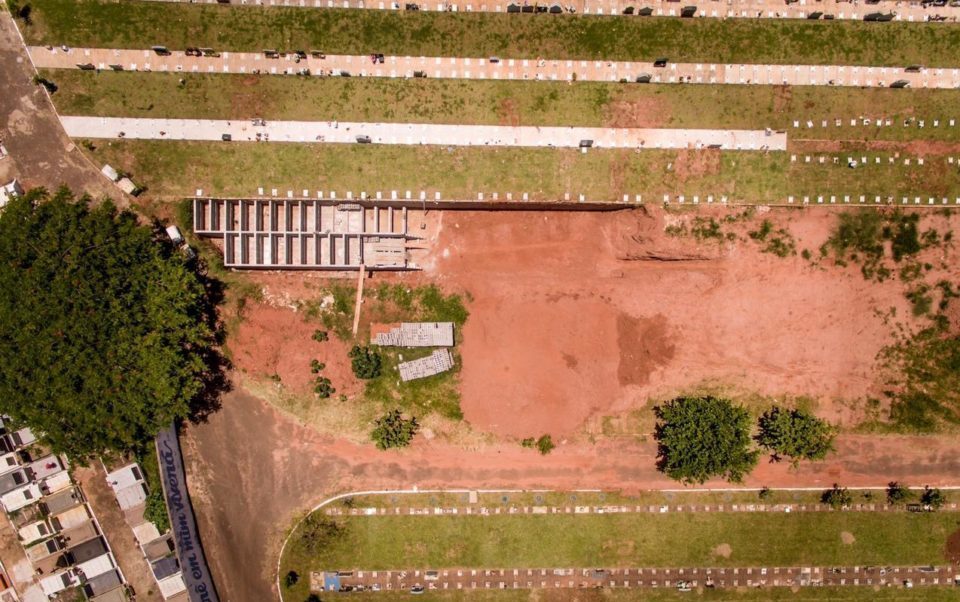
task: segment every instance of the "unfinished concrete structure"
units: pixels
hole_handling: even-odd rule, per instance
[[[371,343],[380,346],[420,347],[452,347],[454,343],[454,324],[450,322],[415,322],[417,323],[385,324],[372,325],[371,330]]]
[[[454,362],[453,357],[449,350],[444,348],[435,350],[429,356],[406,362],[400,363],[398,367],[402,381],[408,381],[432,376],[449,370],[454,367]]]
[[[193,203],[193,228],[197,235],[223,238],[224,265],[231,268],[357,270],[362,264],[368,270],[398,270],[419,269],[409,260],[407,243],[414,238],[408,235],[407,208],[373,206],[354,202],[314,199],[226,199],[194,198]]]

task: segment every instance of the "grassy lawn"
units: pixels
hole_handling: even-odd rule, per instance
[[[956,600],[956,591],[944,588],[922,588],[909,590],[900,588],[877,589],[866,587],[816,587],[792,591],[788,588],[744,588],[740,590],[706,590],[692,594],[679,592],[672,588],[646,589],[641,594],[634,590],[615,589],[589,590],[506,590],[459,592],[426,592],[418,598],[424,602],[615,602],[641,599],[648,602],[668,602],[694,600],[708,602],[837,602],[841,601],[860,602],[943,602]],[[409,592],[386,592],[368,593],[350,593],[350,599],[365,602],[410,600]],[[298,602],[306,596],[305,589],[303,595],[298,597],[290,592],[284,592],[284,599],[290,602]]]
[[[955,512],[930,514],[833,512],[816,514],[800,513],[741,514],[737,513],[670,514],[487,516],[388,516],[341,518],[342,534],[324,544],[318,554],[305,554],[294,531],[281,564],[281,575],[292,569],[305,576],[312,570],[467,567],[471,568],[625,566],[679,567],[704,566],[916,565],[944,563],[944,547],[947,537],[958,529],[960,518]],[[731,547],[729,558],[713,552],[722,543]],[[841,533],[853,534],[854,544],[844,544]]]
[[[96,165],[107,163],[132,174],[137,183],[147,186],[147,197],[170,200],[194,194],[197,188],[216,195],[255,195],[258,188],[285,190],[336,191],[341,199],[347,192],[410,191],[439,191],[444,199],[475,200],[479,191],[489,200],[496,191],[504,201],[509,191],[518,202],[527,191],[530,200],[561,200],[567,191],[575,201],[582,192],[591,201],[620,201],[624,195],[642,194],[645,202],[662,202],[663,194],[685,195],[688,204],[696,194],[704,203],[707,195],[728,196],[730,202],[764,203],[779,202],[793,194],[799,204],[805,194],[815,203],[817,195],[836,195],[840,203],[844,194],[856,201],[859,196],[924,195],[956,197],[960,192],[960,179],[956,178],[956,165],[948,166],[944,157],[929,157],[923,166],[890,165],[884,155],[881,163],[854,170],[845,167],[845,157],[861,154],[855,150],[833,155],[825,164],[805,163],[802,156],[793,164],[788,153],[595,149],[585,154],[569,149],[378,146],[151,141],[95,141],[96,149],[90,153]]]
[[[123,117],[241,119],[256,117],[279,120],[422,122],[437,123],[751,129],[786,129],[793,135],[823,139],[886,140],[960,140],[960,127],[947,127],[949,117],[960,121],[960,90],[906,90],[815,87],[635,85],[583,82],[573,86],[560,82],[422,79],[404,80],[373,78],[314,78],[213,74],[129,73],[48,70],[41,73],[60,87],[53,98],[61,114]],[[850,127],[850,119],[864,117],[893,119],[897,127]],[[903,118],[915,116],[928,122],[924,129],[902,127]],[[805,124],[801,130],[792,129],[794,120]],[[807,131],[806,120],[813,120],[817,127]],[[942,127],[932,128],[933,119],[940,119]],[[821,120],[829,120],[830,128],[820,128]],[[843,126],[834,126],[837,118],[842,119]]]
[[[515,15],[484,13],[395,13],[390,11],[236,7],[96,0],[33,0],[33,25],[23,31],[29,44],[138,48],[161,44],[178,50],[193,45],[240,51],[319,49],[332,54],[365,54],[373,51],[396,55],[482,56],[579,58],[652,60],[664,56],[676,61],[732,63],[792,63],[957,66],[960,47],[960,27],[954,25],[898,22],[881,24],[849,21],[677,19],[673,18],[651,19],[608,17],[519,18]]]

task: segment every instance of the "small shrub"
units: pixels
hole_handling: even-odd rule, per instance
[[[536,446],[539,452],[543,455],[545,455],[549,453],[555,448],[555,444],[553,443],[551,435],[545,434],[540,437],[536,442]]]
[[[773,225],[771,221],[767,219],[764,219],[758,230],[748,232],[749,237],[754,240],[761,241],[765,241],[767,237],[773,230]]]
[[[409,445],[419,428],[416,418],[404,419],[400,411],[396,409],[376,420],[374,429],[370,435],[378,449],[385,450],[390,448],[403,447]]]
[[[536,438],[531,437],[521,440],[521,446],[525,448],[534,448],[536,444]]]
[[[889,483],[886,492],[887,502],[892,505],[903,503],[905,502],[910,498],[911,494],[910,490],[900,482],[894,481]]]
[[[321,371],[325,368],[325,364],[316,359],[311,359],[311,372],[315,374],[319,373]]]
[[[937,510],[946,502],[946,498],[940,489],[927,486],[926,485],[921,496],[921,504],[933,510]]]
[[[367,346],[354,345],[348,356],[352,359],[351,365],[353,372],[357,378],[366,379],[372,379],[377,377],[381,374],[382,360],[381,355],[376,351]]]
[[[840,509],[851,504],[852,500],[852,497],[847,489],[839,487],[839,485],[835,483],[831,489],[824,491],[821,497],[821,502],[829,505],[834,509]]]
[[[325,342],[329,340],[329,335],[327,331],[319,330],[319,329],[314,331],[312,338],[314,341],[321,342]]]
[[[759,491],[758,496],[760,500],[766,500],[771,497],[772,493],[771,489],[765,486]]]
[[[314,388],[315,393],[322,399],[329,398],[336,391],[332,386],[331,381],[325,377],[320,376],[315,379]]]
[[[285,575],[284,579],[284,583],[285,587],[289,589],[298,583],[299,579],[299,574],[295,571],[291,570]]]

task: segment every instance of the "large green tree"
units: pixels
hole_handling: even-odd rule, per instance
[[[822,460],[832,450],[836,429],[825,421],[804,410],[794,409],[785,409],[775,406],[762,414],[758,421],[759,430],[756,439],[759,444],[773,453],[775,458],[783,456],[790,458],[795,466],[801,460]]]
[[[0,215],[0,410],[36,431],[53,449],[81,461],[101,452],[142,450],[160,429],[176,418],[196,418],[216,408],[216,396],[223,384],[212,286],[189,267],[181,254],[162,238],[160,229],[142,226],[133,213],[117,210],[109,201],[95,206],[87,197],[76,201],[65,188],[52,195],[39,188],[10,203]]]
[[[654,409],[658,420],[655,431],[655,437],[658,443],[658,468],[672,478],[688,484],[701,483],[713,477],[721,477],[737,483],[756,466],[759,452],[751,448],[751,417],[743,407],[734,406],[729,400],[707,397],[676,398]]]

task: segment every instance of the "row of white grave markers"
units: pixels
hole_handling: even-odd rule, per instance
[[[849,127],[855,127],[860,126],[891,127],[895,124],[891,118],[880,118],[874,119],[861,117],[849,120]],[[821,128],[834,127],[841,127],[848,122],[845,119],[835,118],[831,120],[822,119],[818,121]],[[919,128],[926,127],[927,119],[920,119],[912,117],[903,120],[903,127],[910,127],[915,125]],[[940,127],[942,122],[945,127],[956,127],[957,119],[948,119],[941,121],[941,119],[931,119],[932,127]],[[814,128],[816,124],[813,120],[807,120],[802,123],[798,120],[793,120],[793,128],[798,128],[805,127],[809,129]]]
[[[683,204],[757,205],[800,204],[863,204],[940,205],[960,205],[960,198],[911,196],[823,195],[789,196],[785,199],[750,202],[737,198],[731,199],[726,195],[705,195],[663,194],[661,202],[666,206],[672,203]],[[348,190],[341,198],[336,191],[311,191],[304,188],[298,196],[292,189],[282,192],[276,188],[267,189],[260,187],[256,193],[259,198],[336,200],[347,201],[394,201],[469,202],[473,199],[445,199],[440,192],[419,191],[416,195],[411,191],[391,191],[388,196],[381,191],[373,193],[361,192],[357,195]],[[531,199],[529,193],[524,192],[516,196],[511,192],[502,194],[495,192],[488,195],[478,191],[476,200],[493,202],[508,201],[557,202],[557,199]],[[564,193],[562,201],[633,204],[643,204],[643,194],[623,194],[620,199],[610,200],[588,201],[587,195]],[[203,189],[195,189],[195,197],[204,197]]]

